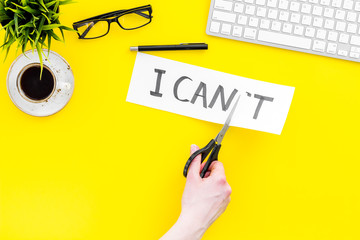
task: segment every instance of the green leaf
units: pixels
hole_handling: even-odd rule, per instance
[[[15,25],[15,29],[17,36],[19,35],[19,31],[18,20],[18,15],[15,15],[14,18]]]
[[[43,1],[44,0],[38,0],[40,4],[45,10],[46,12],[50,12],[49,11],[45,5]]]
[[[51,20],[45,15],[47,14],[42,13],[42,14],[47,20],[49,25],[50,23],[51,25]]]
[[[48,36],[48,56],[49,58],[51,44],[51,38],[52,38],[50,34]]]
[[[49,35],[55,39],[55,40],[63,42],[63,41],[58,35],[53,32],[53,30],[49,30],[51,31],[48,31]]]
[[[22,46],[22,52],[25,56],[25,50],[27,45],[29,34],[29,29],[26,29],[25,31],[25,35],[24,42]]]
[[[76,31],[74,29],[67,27],[63,25],[59,27],[61,29],[71,31]]]
[[[37,10],[33,9],[29,6],[28,5],[23,7],[21,6],[18,7],[34,15],[38,15],[42,13],[41,12]]]
[[[58,28],[64,25],[58,24],[51,24],[49,25],[45,25],[43,26],[43,30],[50,30],[56,28]]]
[[[48,8],[52,6],[59,1],[56,0],[54,1],[52,1],[45,4],[46,7]]]
[[[43,67],[43,62],[42,53],[42,49],[40,48],[40,44],[38,43],[37,42],[36,47],[38,54],[41,68],[40,75],[40,81],[42,77]]]
[[[40,37],[41,33],[42,32],[45,20],[45,18],[42,18],[40,21],[40,23],[37,31],[37,35],[35,41],[35,45],[37,45],[37,43]]]
[[[65,0],[63,1],[59,1],[59,5],[64,5],[72,3],[74,3],[73,0]]]
[[[11,11],[17,14],[22,14],[22,11],[18,10],[19,9],[14,9],[7,7],[3,9]]]
[[[4,61],[5,61],[7,57],[12,44],[15,42],[15,39],[11,39],[3,46],[3,50],[7,51],[6,52],[5,54]]]
[[[29,22],[23,25],[19,26],[19,29],[22,29],[20,31],[26,28],[28,28],[35,27],[33,22]]]

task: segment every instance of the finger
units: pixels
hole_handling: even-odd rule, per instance
[[[206,163],[206,161],[204,161],[203,163],[202,161],[200,168],[200,173],[204,167]]]
[[[211,172],[209,171],[207,171],[204,176],[204,178],[205,178],[209,177]]]
[[[188,175],[195,176],[201,177],[199,176],[201,161],[201,154],[199,154],[191,163],[189,167],[188,174]],[[196,151],[200,149],[199,148],[197,145],[193,144],[192,146],[191,144],[190,154],[192,154]]]
[[[222,163],[218,161],[213,161],[215,162],[212,162],[208,170],[208,171],[212,172],[210,174],[211,176],[218,175],[225,175],[225,171]]]

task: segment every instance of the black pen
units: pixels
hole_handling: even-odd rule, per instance
[[[208,44],[202,43],[181,43],[183,44],[171,45],[146,45],[144,46],[130,47],[131,52],[132,51],[158,51],[177,50],[207,50],[208,48]]]

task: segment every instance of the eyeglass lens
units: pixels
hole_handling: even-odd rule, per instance
[[[126,29],[132,29],[140,27],[150,22],[150,14],[148,10],[139,10],[139,11],[123,15],[118,18],[118,21],[121,26]]]
[[[109,28],[109,23],[105,20],[102,20],[98,21],[90,22],[86,23],[77,29],[80,35],[81,36],[85,36],[85,38],[94,38],[104,36],[108,32]]]
[[[148,24],[151,20],[150,14],[149,10],[138,10],[138,11],[126,14],[118,17],[118,22],[122,28],[129,30],[138,28]],[[77,26],[78,33],[84,38],[96,38],[101,37],[107,34],[109,30],[110,24],[108,21],[110,18],[100,20],[96,20],[82,24],[81,26]]]

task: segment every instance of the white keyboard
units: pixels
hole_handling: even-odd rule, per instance
[[[350,0],[300,0],[296,1],[284,0],[212,0],[208,19],[207,30],[207,34],[232,39],[304,52],[336,58],[360,62],[360,0],[356,1]]]

